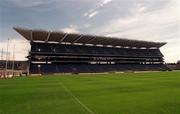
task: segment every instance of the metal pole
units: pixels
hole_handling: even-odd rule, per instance
[[[13,55],[12,68],[12,76],[14,76],[14,67],[15,55],[14,56],[15,52],[15,43],[13,46]]]
[[[7,77],[7,73],[8,65],[8,53],[9,43],[9,39],[8,37],[7,46],[6,56],[6,60],[5,73],[5,79]]]

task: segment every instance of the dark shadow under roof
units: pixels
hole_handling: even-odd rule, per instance
[[[144,41],[136,40],[124,39],[112,37],[97,36],[91,35],[78,34],[72,33],[56,32],[52,31],[38,30],[33,30],[29,29],[19,28],[14,27],[13,29],[17,31],[20,34],[26,39],[33,42],[39,41],[48,42],[53,42],[64,43],[68,43],[75,44],[73,43],[88,44],[96,45],[111,46],[129,47],[144,48],[159,48],[167,43],[163,42],[156,42]]]

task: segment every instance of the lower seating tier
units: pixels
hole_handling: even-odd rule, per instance
[[[151,65],[153,64],[148,65],[138,64],[115,64],[107,65],[98,64],[100,65],[94,64],[64,64],[40,65],[33,64],[31,65],[30,66],[30,73],[33,74],[43,74],[60,73],[96,73],[101,72],[122,71],[160,71],[169,70],[167,66],[163,64],[157,64]]]

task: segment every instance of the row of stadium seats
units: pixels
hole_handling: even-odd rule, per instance
[[[93,72],[94,73],[98,72],[102,72],[119,71],[147,71],[168,70],[168,69],[164,64],[150,65],[141,65],[133,64],[135,65],[125,64],[120,64],[104,65],[100,65],[80,64],[64,64],[60,65],[40,65],[42,66],[35,65],[31,65],[30,67],[31,73],[39,74],[56,73],[89,73]]]
[[[127,56],[144,57],[161,57],[163,56],[160,51],[159,49],[139,49],[121,48],[104,47],[92,46],[74,45],[54,44],[34,43],[36,44],[32,45],[31,52],[35,52],[44,53],[44,52],[53,54],[54,53],[59,53],[76,54],[83,54],[100,55],[106,55],[123,56]]]

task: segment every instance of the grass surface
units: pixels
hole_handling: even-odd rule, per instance
[[[180,114],[180,72],[175,71],[173,72],[160,72],[138,73],[111,74],[104,74],[82,75],[71,75],[55,76],[33,77],[20,77],[9,79],[0,79],[0,114]]]

